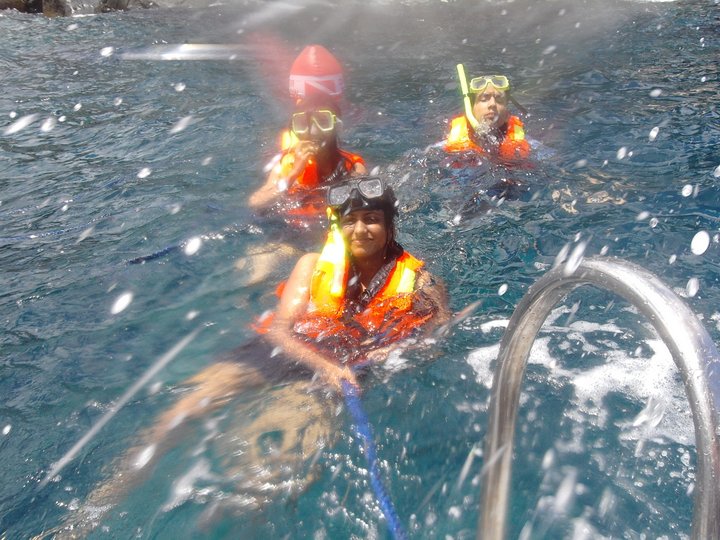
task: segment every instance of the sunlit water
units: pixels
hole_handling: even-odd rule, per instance
[[[381,470],[398,513],[413,538],[475,537],[484,433],[493,366],[504,323],[527,288],[551,266],[559,253],[618,256],[648,267],[689,302],[717,343],[720,333],[718,273],[719,147],[717,2],[445,2],[318,5],[296,10],[264,2],[197,10],[147,11],[53,20],[7,12],[0,14],[0,352],[0,530],[9,538],[27,538],[59,525],[111,471],[111,464],[160,411],[175,401],[179,383],[253,336],[248,323],[275,303],[274,288],[292,268],[289,258],[258,277],[234,266],[280,231],[254,217],[243,202],[259,184],[290,106],[285,89],[289,62],[306,43],[323,42],[347,66],[344,143],[391,178],[407,211],[400,220],[401,241],[446,281],[455,312],[479,300],[482,304],[427,353],[407,354],[404,371],[371,373],[362,399],[377,439]],[[520,409],[509,522],[511,538],[680,537],[689,536],[695,475],[694,434],[681,382],[668,351],[634,309],[613,295],[588,288],[575,292],[551,314],[532,353]],[[264,407],[267,396],[243,396],[187,431],[175,450],[103,522],[93,535],[114,538],[243,537],[384,538],[388,534],[368,482],[367,465],[353,437],[347,412],[332,403],[337,440],[313,458],[318,479],[299,495],[276,489],[259,507],[241,486],[250,472],[238,469],[237,426]],[[506,73],[515,84],[515,96],[531,113],[525,124],[540,156],[531,169],[509,170],[485,163],[471,169],[451,169],[439,151],[427,148],[443,136],[448,119],[460,111],[455,63],[464,61],[469,72]],[[48,485],[39,486],[49,470],[154,363],[197,328],[202,331],[142,388]],[[185,43],[236,43],[232,60],[160,61],[131,55],[152,46]],[[477,193],[503,178],[519,179],[529,188],[507,202]]]

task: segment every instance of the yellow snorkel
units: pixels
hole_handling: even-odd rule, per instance
[[[347,247],[339,225],[337,214],[329,206],[326,210],[330,223],[330,229],[326,243],[320,255],[319,262],[321,266],[327,265],[335,269],[331,284],[330,295],[335,298],[341,298],[344,292],[344,280],[347,269]]]
[[[457,70],[464,102],[465,114],[470,124],[475,131],[480,130],[480,125],[473,113],[469,95],[469,90],[466,76],[463,63],[457,64]]]

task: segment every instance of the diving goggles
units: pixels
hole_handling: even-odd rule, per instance
[[[375,199],[382,198],[385,192],[386,186],[382,179],[378,178],[367,178],[357,181],[353,181],[333,186],[328,189],[327,198],[327,202],[330,207],[339,207],[343,205],[353,196],[353,192],[356,191],[365,199]]]
[[[291,128],[294,133],[301,135],[309,133],[313,124],[322,132],[328,132],[332,131],[339,120],[332,111],[325,109],[301,112],[294,113],[291,122]]]
[[[474,93],[483,93],[489,84],[493,86],[498,90],[503,91],[509,90],[510,85],[508,78],[503,75],[490,75],[486,76],[481,76],[470,79],[469,86],[470,91]]]

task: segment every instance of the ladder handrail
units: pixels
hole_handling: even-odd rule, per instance
[[[489,422],[484,454],[485,466],[482,482],[479,524],[477,538],[484,540],[501,540],[505,538],[506,517],[510,487],[515,425],[521,386],[531,347],[540,328],[552,309],[573,289],[588,284],[619,294],[647,316],[669,349],[682,376],[692,412],[696,442],[697,468],[692,535],[693,540],[720,538],[720,415],[720,354],[706,330],[688,306],[658,278],[647,270],[626,261],[598,257],[585,259],[578,264],[563,263],[552,269],[530,287],[515,309],[501,342],[493,383],[489,409]]]

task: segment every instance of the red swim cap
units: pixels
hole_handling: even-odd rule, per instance
[[[341,96],[344,89],[344,83],[342,71],[342,67],[336,58],[327,49],[320,45],[309,45],[301,52],[292,64],[289,80],[289,90],[292,98],[301,99],[314,94],[326,94],[332,96]]]

